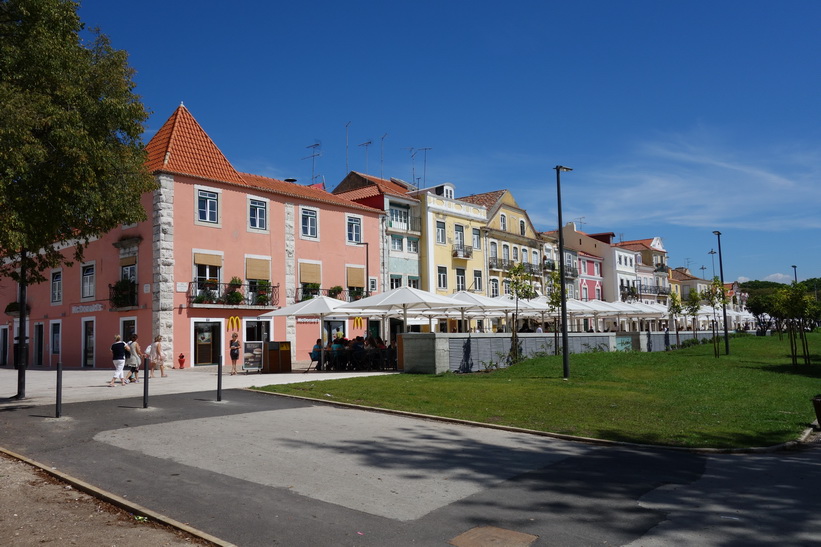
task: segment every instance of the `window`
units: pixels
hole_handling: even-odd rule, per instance
[[[483,289],[482,270],[474,270],[473,275],[473,289],[476,291],[482,291]]]
[[[595,297],[597,300],[601,300],[602,298],[602,294],[601,289],[600,287],[596,287],[595,292]]]
[[[519,223],[519,227],[520,235],[525,236],[526,234],[526,224],[524,220],[520,220]]]
[[[493,258],[497,258],[498,254],[497,255],[498,247],[496,242],[491,242],[490,245],[490,257]]]
[[[391,250],[400,252],[404,251],[404,238],[395,236],[391,236]]]
[[[446,243],[446,237],[445,222],[441,221],[436,221],[436,243],[442,244]]]
[[[372,277],[368,279],[369,287],[369,292],[372,293],[376,291],[377,289],[377,279]]]
[[[397,230],[407,230],[409,225],[409,215],[408,211],[403,209],[391,208],[390,211],[390,228]]]
[[[311,209],[301,209],[301,233],[302,237],[315,239],[318,238],[318,211]]]
[[[136,264],[121,266],[121,275],[120,280],[128,280],[132,281],[136,283]]]
[[[503,282],[503,286],[504,294],[506,295],[510,295],[511,293],[511,284],[509,279],[505,279]]]
[[[198,289],[203,290],[207,288],[210,290],[216,290],[212,288],[209,288],[211,284],[220,282],[221,267],[207,264],[196,264],[196,280]]]
[[[481,239],[480,230],[475,227],[472,231],[472,245],[474,250],[481,249]]]
[[[493,297],[498,297],[499,295],[499,283],[498,279],[491,279],[490,282],[490,292],[491,292],[490,296]]]
[[[399,288],[402,286],[402,276],[400,275],[391,275],[390,278],[390,289],[394,289]]]
[[[81,297],[84,298],[93,298],[95,295],[95,265],[86,265],[82,267],[82,274]]]
[[[349,216],[347,219],[347,241],[353,243],[357,243],[361,242],[362,236],[362,218]]]
[[[444,189],[444,197],[449,199],[453,199],[454,195],[453,188],[446,186]]]
[[[500,228],[503,232],[507,230],[507,218],[505,214],[501,214],[500,217]]]
[[[537,265],[539,262],[538,253],[535,249],[533,252],[532,250],[532,263]]]
[[[595,263],[594,266],[594,271],[596,276],[600,276],[600,263]]]
[[[267,204],[265,201],[254,199],[249,199],[249,222],[250,228],[260,230],[267,230]]]
[[[507,244],[503,244],[502,249],[502,258],[505,262],[510,260],[510,254],[509,247]]]
[[[588,301],[588,289],[587,285],[583,285],[582,288],[582,300],[584,301]]]
[[[408,286],[415,289],[419,289],[420,287],[420,281],[418,277],[409,277],[408,280]]]
[[[216,192],[205,190],[198,190],[198,220],[201,222],[214,223],[218,223],[218,195]]]
[[[415,239],[408,238],[407,241],[407,251],[411,253],[418,253],[419,251],[419,240]]]
[[[462,291],[466,290],[466,276],[464,268],[456,268],[456,291]]]
[[[457,248],[464,248],[464,226],[458,224],[454,226],[454,243]]]
[[[438,272],[437,276],[438,286],[439,289],[447,289],[447,268],[442,266],[437,267]]]
[[[51,277],[51,303],[58,303],[62,302],[62,272],[58,271],[56,272],[52,272]]]
[[[519,257],[519,253],[518,248],[514,247],[513,248],[513,259],[514,261],[518,261]]]

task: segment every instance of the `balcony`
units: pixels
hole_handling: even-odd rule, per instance
[[[137,286],[135,282],[128,279],[123,279],[109,286],[109,301],[113,309],[121,309],[125,308],[130,309],[138,306]]]
[[[555,271],[556,269],[556,265],[554,260],[545,258],[543,261],[542,265],[542,269],[545,271]]]
[[[313,299],[318,296],[326,296],[330,298],[334,298],[344,302],[350,302],[359,300],[369,295],[369,292],[362,288],[355,288],[343,289],[339,286],[325,289],[315,286],[304,286],[296,288],[295,298],[295,302],[300,302]]]
[[[416,233],[421,233],[421,217],[409,217],[407,221],[399,220],[388,220],[388,231],[394,232],[407,233],[411,232]]]
[[[194,307],[234,307],[267,308],[279,306],[279,284],[272,286],[268,281],[262,281],[252,284],[220,283],[215,280],[189,282],[188,295],[188,304]]]
[[[488,265],[490,269],[508,271],[514,264],[512,261],[495,257],[490,257],[488,260]]]
[[[460,244],[457,244],[452,246],[452,254],[453,258],[468,259],[472,258],[473,254],[473,247]]]
[[[659,264],[655,266],[654,272],[661,272],[666,273],[669,271],[669,267],[667,265],[663,264]]]

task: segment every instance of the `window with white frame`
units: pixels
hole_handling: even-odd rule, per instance
[[[399,288],[402,286],[402,276],[400,275],[391,275],[390,278],[390,289],[394,289]]]
[[[408,210],[399,208],[393,208],[393,206],[390,210],[390,228],[398,230],[407,230],[409,226],[409,214]]]
[[[454,195],[453,188],[446,186],[444,189],[444,197],[449,199],[453,199]]]
[[[408,238],[407,241],[407,251],[411,253],[419,253],[419,241],[418,239]]]
[[[521,252],[522,262],[526,264],[527,262],[528,264],[528,254],[527,249],[523,248],[522,248]]]
[[[519,252],[517,247],[513,247],[512,252],[513,250],[513,261],[518,261],[519,257]]]
[[[267,230],[267,202],[263,200],[249,198],[249,225],[251,229],[260,230]]]
[[[352,216],[347,216],[347,241],[351,243],[358,243],[362,241],[362,219],[358,217]]]
[[[600,276],[600,263],[596,262],[595,264],[594,262],[594,271],[596,276]]]
[[[511,284],[509,279],[505,279],[503,282],[503,286],[504,294],[506,295],[510,295],[511,293]]]
[[[198,219],[200,222],[211,223],[215,224],[219,222],[219,193],[208,190],[200,189],[198,191]]]
[[[534,250],[533,252],[532,250],[532,263],[534,264],[539,264],[538,251]]]
[[[206,264],[196,264],[196,279],[198,290],[214,290],[213,285],[217,285],[220,283],[221,275],[221,267],[219,266]]]
[[[490,242],[490,257],[493,258],[497,258],[498,254],[498,246],[496,242]]]
[[[58,303],[62,302],[62,271],[56,271],[51,273],[51,303]]]
[[[303,208],[301,211],[301,235],[303,238],[318,239],[318,211],[314,209]]]
[[[480,230],[476,228],[472,228],[472,245],[474,250],[481,249],[481,237]]]
[[[507,218],[505,214],[501,214],[500,217],[500,228],[503,232],[507,230]]]
[[[440,265],[437,269],[437,285],[439,289],[447,289],[447,268]]]
[[[510,250],[508,245],[503,243],[502,248],[502,258],[505,262],[510,260]]]
[[[582,300],[584,301],[588,301],[588,289],[587,285],[583,285],[582,288]]]
[[[466,274],[464,268],[456,268],[456,291],[465,291],[467,287],[466,286]]]
[[[602,296],[601,287],[596,287],[595,292],[595,297],[597,300],[601,300],[602,298]]]
[[[408,279],[408,287],[414,288],[415,289],[419,289],[420,287],[420,281],[418,277],[413,277],[409,276]]]
[[[499,292],[499,280],[495,278],[494,278],[490,280],[490,296],[493,297],[498,297],[500,293]]]
[[[525,236],[526,234],[526,224],[524,220],[520,220],[519,223],[519,225],[520,235]]]
[[[441,244],[446,243],[446,226],[444,221],[436,221],[436,243]]]
[[[404,251],[404,238],[396,236],[391,236],[391,250],[400,252]]]
[[[473,291],[483,291],[483,283],[482,270],[474,270],[473,275]]]
[[[95,295],[95,281],[96,277],[95,272],[95,266],[92,264],[82,266],[81,273],[81,298],[93,298]]]

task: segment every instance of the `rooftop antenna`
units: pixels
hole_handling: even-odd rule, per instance
[[[365,157],[366,161],[365,172],[367,174],[369,173],[368,164],[368,147],[372,144],[372,140],[368,140],[368,141],[362,143],[357,146],[364,146],[365,148]]]
[[[381,140],[380,161],[380,178],[384,179],[383,169],[384,165],[384,141],[388,134],[387,132],[379,139]]]
[[[580,230],[585,223],[584,221],[586,217],[582,216],[575,219],[574,220],[579,226]]]
[[[346,169],[345,173],[346,177],[350,171],[349,166],[349,127],[352,121],[350,121],[345,124],[346,140]]]
[[[405,149],[409,151],[412,162],[412,175],[411,180],[412,184],[416,184],[415,169],[415,157],[416,153],[414,147],[406,147]]]
[[[692,260],[691,258],[685,258],[685,266],[687,270],[689,270],[690,262],[691,264]]]
[[[321,152],[318,150],[321,146],[321,141],[316,141],[315,143],[305,147],[312,150],[312,154],[308,156],[302,158],[303,160],[311,158],[312,160],[312,167],[311,184],[313,184],[315,180],[315,165],[317,157],[321,156]]]
[[[424,151],[423,173],[422,182],[423,180],[423,185],[426,186],[426,161],[427,151],[433,149],[430,147],[425,147],[417,149],[417,151]]]
[[[618,235],[619,235],[619,242],[624,242],[624,237],[623,233],[620,232]]]

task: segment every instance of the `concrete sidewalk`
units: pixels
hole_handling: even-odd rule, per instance
[[[107,387],[113,375],[113,369],[72,369],[62,371],[62,403],[107,400],[138,396],[142,398],[144,391],[144,371],[140,370],[140,382],[123,386],[117,383],[114,388]],[[396,372],[317,372],[313,370],[305,373],[310,363],[305,361],[292,363],[293,373],[279,374],[240,373],[234,376],[229,375],[230,367],[223,367],[222,390],[277,384],[390,374]],[[149,396],[155,396],[216,390],[218,381],[216,365],[181,369],[166,369],[168,377],[161,379],[159,370],[155,371],[155,378],[149,379]],[[57,368],[29,368],[26,372],[26,404],[34,406],[56,404]],[[0,404],[11,402],[20,403],[10,399],[17,393],[18,371],[9,367],[0,369]]]

